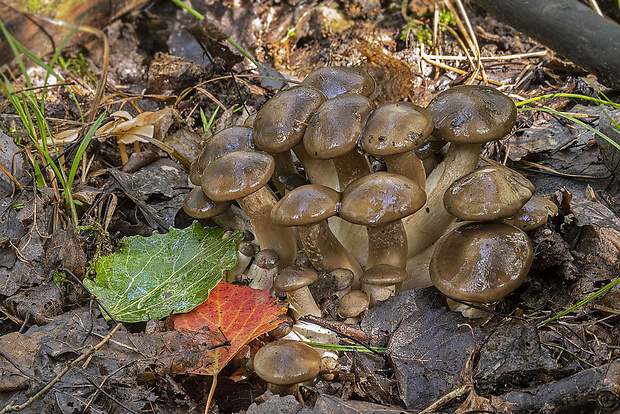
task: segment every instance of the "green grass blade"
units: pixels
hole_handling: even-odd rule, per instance
[[[519,108],[524,105],[532,103],[540,100],[557,97],[562,97],[580,99],[586,100],[595,103],[603,105],[608,105],[612,106],[616,108],[620,108],[620,104],[615,103],[609,100],[605,95],[601,93],[601,94],[605,99],[594,98],[585,95],[568,93],[556,93],[550,94],[542,95],[528,99],[514,104],[521,110],[525,108]]]
[[[620,283],[620,276],[591,295],[574,305],[552,317],[540,322],[535,325],[539,328],[564,316],[576,309],[583,306],[588,303],[600,296],[606,293],[619,283]]]
[[[104,111],[97,119],[94,124],[90,127],[80,145],[73,160],[70,172],[68,177],[67,184],[68,187],[71,188],[80,163],[81,159],[93,137],[97,129],[98,129],[106,115]]]

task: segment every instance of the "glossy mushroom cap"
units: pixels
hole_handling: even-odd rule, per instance
[[[311,268],[293,265],[285,268],[280,271],[273,282],[274,289],[278,292],[290,292],[295,291],[309,285],[318,279],[318,274],[315,270]]]
[[[371,100],[364,96],[353,93],[345,93],[323,103],[311,117],[305,132],[303,141],[306,151],[313,157],[321,159],[329,159],[339,157],[355,149],[359,135],[363,129],[364,123],[374,106]]]
[[[427,108],[433,119],[438,136],[445,141],[464,143],[482,143],[499,139],[508,134],[516,121],[516,107],[510,98],[494,88],[486,86],[463,85],[450,88],[436,96],[429,104]]]
[[[423,189],[410,179],[399,175],[386,172],[378,172],[360,178],[352,182],[345,190],[342,195],[342,200],[339,215],[344,219],[350,222],[367,226],[378,226],[398,220],[419,210],[424,204],[426,200],[426,195]]]
[[[275,167],[275,163],[273,157],[265,153],[259,152],[237,151],[224,155],[213,162],[203,172],[201,180],[201,186],[204,193],[211,199],[215,201],[227,201],[237,199],[243,197],[256,191],[267,183],[271,177]]]
[[[258,148],[271,153],[283,152],[291,149],[302,141],[307,123],[310,117],[326,99],[322,93],[310,86],[296,86],[278,93],[264,105],[257,114],[253,124],[255,145]]]
[[[254,358],[254,369],[257,375],[264,380],[270,383],[280,385],[291,385],[306,381],[315,377],[319,374],[321,363],[321,359],[318,353],[311,347],[302,342],[291,340],[280,340],[264,345],[256,354]]]
[[[356,317],[369,308],[370,302],[370,298],[366,292],[359,290],[353,290],[343,296],[340,300],[338,307],[338,315],[343,318],[352,318]]]
[[[444,194],[443,202],[447,212],[463,220],[479,221],[494,220],[515,214],[533,195],[535,189],[532,183],[520,174],[506,167],[498,165],[490,165],[478,169],[462,177],[454,182]]]
[[[271,219],[274,224],[281,226],[302,226],[320,221],[336,215],[340,199],[340,194],[331,188],[320,185],[310,184],[296,188],[284,196],[273,208],[271,214]]]
[[[225,154],[237,151],[250,151],[254,149],[253,140],[253,129],[246,126],[232,126],[223,129],[211,137],[204,146],[200,154],[192,164],[190,170],[190,180],[196,185],[200,185],[200,177],[206,166],[210,165],[211,163]]]
[[[549,217],[555,217],[558,213],[558,206],[546,198],[534,195],[530,200],[513,215],[499,220],[502,222],[516,227],[526,232],[528,232],[541,226],[547,222]]]
[[[368,97],[375,91],[375,81],[369,74],[359,68],[351,67],[324,67],[314,71],[305,78],[301,85],[306,85],[311,86],[322,92],[328,99],[334,98],[338,95],[349,92],[356,93]]]
[[[440,239],[436,246],[429,268],[431,279],[436,288],[449,297],[463,301],[487,303],[499,300],[519,287],[527,275],[533,260],[533,252],[530,240],[524,232],[512,226],[501,223],[469,223],[457,228]]]
[[[364,151],[374,156],[385,156],[414,150],[423,144],[425,140],[433,130],[434,126],[433,120],[427,110],[417,105],[407,102],[395,102],[379,106],[369,117],[360,140],[360,145]]]
[[[210,218],[223,213],[231,206],[232,201],[216,202],[208,198],[202,191],[201,187],[194,187],[186,196],[183,203],[183,209],[191,218],[202,219]]]

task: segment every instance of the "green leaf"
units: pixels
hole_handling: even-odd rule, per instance
[[[99,259],[95,265],[96,276],[94,280],[85,279],[85,286],[96,296],[115,319],[125,322],[136,322],[165,317],[172,313],[186,313],[207,300],[210,291],[222,278],[223,271],[232,268],[236,261],[237,245],[243,236],[238,232],[223,240],[224,230],[216,228],[203,228],[197,221],[189,227],[181,230],[172,228],[168,234],[155,233],[147,238],[140,236],[125,237],[121,241],[123,247],[116,253]]]

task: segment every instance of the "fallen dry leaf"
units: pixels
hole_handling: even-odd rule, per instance
[[[224,367],[241,348],[257,337],[275,328],[284,318],[287,308],[287,303],[279,302],[270,296],[269,291],[234,285],[221,281],[211,292],[207,301],[190,312],[174,316],[174,328],[194,335],[203,348],[213,348],[212,352],[208,353],[201,367],[191,373],[205,375],[215,375]],[[225,341],[230,341],[229,345],[219,346]]]

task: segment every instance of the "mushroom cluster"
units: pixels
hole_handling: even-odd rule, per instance
[[[184,210],[194,218],[220,217],[237,204],[250,222],[260,251],[277,257],[268,270],[251,262],[245,275],[252,285],[287,293],[294,317],[323,315],[306,286],[317,280],[317,271],[338,279],[346,272],[349,283],[340,287],[338,317],[354,322],[363,310],[394,295],[396,291],[433,284],[447,296],[466,302],[494,302],[519,286],[529,269],[534,254],[526,232],[536,223],[554,214],[554,204],[533,196],[534,188],[525,178],[503,166],[491,165],[477,169],[482,144],[503,138],[511,131],[516,119],[516,108],[512,100],[494,88],[483,86],[457,86],[440,93],[424,108],[409,102],[397,102],[376,106],[370,98],[376,83],[367,73],[357,68],[329,67],[312,72],[300,85],[281,91],[268,101],[246,125],[229,127],[212,136],[192,166],[189,179],[197,186],[185,197]],[[383,168],[371,168],[371,160],[380,162]],[[296,260],[300,251],[308,260]]]

